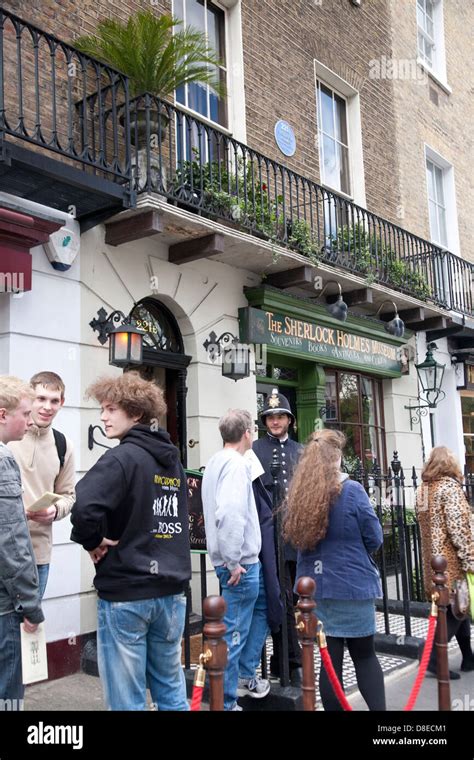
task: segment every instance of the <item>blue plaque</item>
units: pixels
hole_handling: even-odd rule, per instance
[[[275,124],[274,133],[276,142],[281,152],[286,156],[293,156],[296,150],[296,140],[294,132],[291,126],[285,120],[280,120]]]

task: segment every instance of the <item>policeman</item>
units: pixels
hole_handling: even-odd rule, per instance
[[[261,478],[268,491],[272,495],[273,479],[271,472],[271,462],[274,450],[278,450],[281,465],[279,475],[280,493],[284,498],[288,492],[289,484],[303,446],[289,437],[288,431],[295,423],[295,417],[285,396],[273,388],[272,393],[268,396],[260,419],[267,429],[266,435],[253,443],[253,449],[265,471]],[[296,573],[296,551],[290,544],[284,545],[285,572],[285,584],[287,595],[287,624],[290,677],[292,685],[298,686],[301,682],[301,653],[295,627],[293,590]],[[280,677],[281,632],[272,635],[273,641],[273,654],[270,661],[271,675]]]

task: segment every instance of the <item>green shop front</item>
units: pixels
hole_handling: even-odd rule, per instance
[[[350,473],[361,463],[366,471],[370,469],[375,459],[384,471],[387,463],[384,409],[383,380],[397,378],[402,375],[401,349],[406,343],[407,337],[400,339],[387,334],[382,323],[370,318],[354,316],[342,322],[330,316],[324,307],[313,303],[308,299],[291,296],[271,287],[260,287],[245,290],[249,306],[239,310],[240,342],[266,348],[255,352],[263,359],[256,367],[257,410],[262,411],[267,396],[275,387],[286,396],[297,417],[297,428],[293,436],[304,443],[314,429],[331,426],[343,431],[347,437],[344,465]],[[261,426],[261,435],[266,430]]]

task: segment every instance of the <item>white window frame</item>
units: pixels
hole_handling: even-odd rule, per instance
[[[245,143],[247,134],[246,121],[243,51],[241,7],[241,0],[211,0],[212,4],[224,11],[225,15],[225,40],[227,81],[226,79],[227,97],[227,127],[211,120],[175,100],[175,104],[181,109],[224,132]]]
[[[444,25],[444,17],[443,0],[431,0],[433,7],[433,38],[429,37],[428,33],[418,25],[418,17],[416,21],[416,38],[417,62],[429,75],[434,80],[445,90],[449,95],[452,91],[448,84],[447,79]],[[418,41],[418,33],[433,43],[432,56],[432,61],[431,65],[420,52]],[[425,8],[426,0],[416,0],[416,12],[418,15],[418,3],[421,2]]]
[[[366,208],[365,180],[364,171],[359,92],[345,80],[315,58],[314,63],[314,77],[317,119],[321,118],[319,113],[317,81],[319,81],[346,101],[346,110],[349,156],[349,172],[351,187],[351,194],[347,196],[339,190],[326,185],[328,189],[342,196],[347,197],[361,207]],[[319,120],[317,126],[319,134]],[[319,158],[322,152],[319,150]]]
[[[428,202],[428,177],[427,173],[426,162],[429,161],[442,171],[444,201],[446,213],[446,223],[447,241],[446,248],[453,253],[460,256],[460,248],[455,185],[454,168],[452,164],[426,143],[424,149],[425,159],[424,163],[425,171],[425,177],[427,192],[427,200]],[[430,228],[430,240],[440,247],[444,247],[440,242],[433,239],[431,227]],[[427,202],[428,218],[429,216],[429,206]]]
[[[427,160],[442,170],[443,192],[446,212],[447,250],[461,258],[460,248],[457,211],[455,185],[454,168],[452,164],[431,147],[425,144],[424,149],[425,158],[424,162],[427,192],[427,211],[429,220],[428,172],[426,165]],[[436,259],[435,276],[438,281],[438,289],[445,300],[449,301],[449,290],[443,291],[443,287],[448,288],[448,282],[453,287],[458,289],[457,298],[458,303],[463,301],[462,293],[467,292],[470,286],[466,281],[458,281],[459,273],[453,270],[452,259],[444,258]],[[433,239],[430,224],[430,240],[440,248],[444,249],[443,245]],[[467,269],[463,273],[463,278],[467,273]],[[447,264],[451,260],[451,268]]]

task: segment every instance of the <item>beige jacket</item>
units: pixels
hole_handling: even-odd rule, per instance
[[[52,428],[38,428],[34,425],[26,434],[22,441],[12,442],[8,445],[20,467],[24,492],[23,497],[24,505],[26,509],[46,492],[53,492],[63,497],[56,503],[57,511],[56,521],[62,519],[68,515],[75,501],[75,468],[72,442],[68,438],[64,466],[60,469],[60,465]],[[43,525],[28,519],[29,528],[37,564],[48,564],[51,560],[53,524]]]
[[[471,509],[458,482],[451,478],[446,477],[431,483],[423,483],[417,491],[416,511],[420,529],[425,592],[428,599],[431,599],[432,583],[431,555],[443,555],[447,561],[448,588],[451,589],[453,581],[463,579],[467,572],[474,572],[474,544],[471,528]]]

